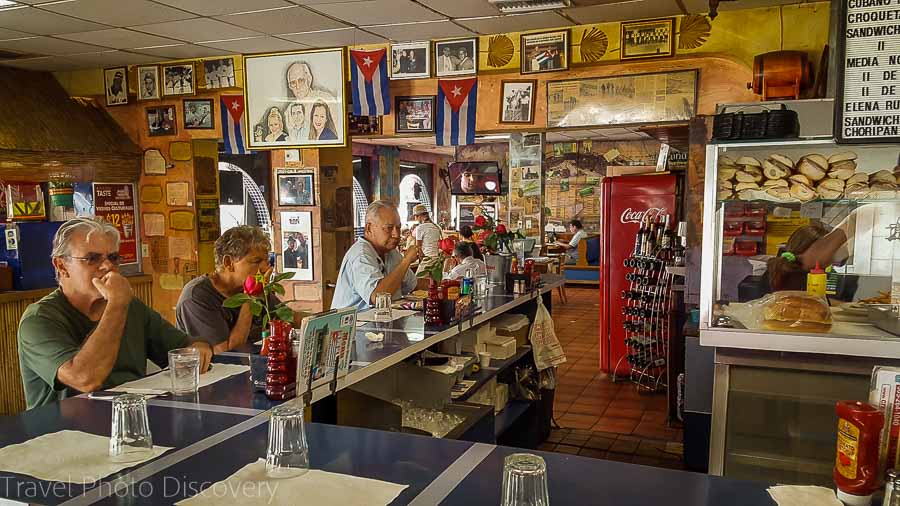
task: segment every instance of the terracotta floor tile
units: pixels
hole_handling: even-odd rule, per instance
[[[563,445],[558,445],[554,451],[558,453],[577,455],[581,449],[581,448],[577,446]]]
[[[665,426],[667,419],[667,415],[665,412],[657,411],[645,411],[641,419],[642,422],[658,423]]]
[[[598,450],[608,450],[617,439],[612,438],[597,436],[593,436],[582,446],[593,449]]]
[[[631,462],[634,456],[629,454],[624,454],[609,452],[607,452],[606,459],[607,460],[629,463]]]
[[[619,407],[616,401],[612,401],[602,415],[604,418],[618,418],[636,420],[640,421],[644,411],[641,409],[635,409]]]
[[[579,452],[579,456],[590,458],[605,459],[607,455],[607,452],[589,448],[582,448]]]
[[[628,435],[632,433],[639,421],[626,419],[601,417],[593,427],[592,430],[598,431],[609,432]]]
[[[592,402],[590,403],[574,403],[570,405],[566,411],[570,413],[575,413],[592,415],[600,417],[607,410],[608,404],[606,403],[596,403]],[[584,400],[583,398],[579,400]]]
[[[638,448],[640,442],[634,441],[630,441],[619,439],[617,439],[608,450],[612,452],[630,454],[634,454]]]
[[[594,425],[598,422],[599,418],[598,416],[578,414],[568,413],[560,417],[557,421],[561,426],[576,429],[592,429]]]
[[[551,452],[555,449],[557,445],[553,443],[546,442],[538,446],[538,450]]]

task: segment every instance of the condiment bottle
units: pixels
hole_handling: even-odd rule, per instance
[[[837,497],[848,506],[868,506],[871,502],[872,496],[879,486],[880,476],[878,471],[879,445],[884,419],[882,412],[877,408],[869,404],[857,401],[839,401],[836,405],[836,412],[838,419],[835,467],[832,475],[837,488]]]
[[[516,256],[513,256],[511,262],[510,272],[514,274],[518,273],[518,260]]]
[[[820,267],[819,262],[817,262],[815,268],[807,274],[807,294],[822,297],[826,297],[827,277],[826,272]]]

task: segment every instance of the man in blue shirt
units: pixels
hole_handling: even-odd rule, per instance
[[[374,304],[376,293],[390,293],[394,301],[416,289],[417,283],[416,277],[410,269],[411,264],[418,258],[418,247],[412,244],[403,255],[397,249],[400,241],[401,219],[393,203],[382,201],[375,201],[367,209],[364,235],[349,249],[342,262],[331,306],[331,309],[353,307],[363,310]]]

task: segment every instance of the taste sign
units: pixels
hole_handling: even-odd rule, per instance
[[[108,222],[117,228],[120,234],[120,243],[119,252],[122,264],[136,263],[138,259],[137,254],[137,243],[135,225],[135,211],[134,184],[94,183],[95,216]]]

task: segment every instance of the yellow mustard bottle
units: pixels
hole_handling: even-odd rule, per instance
[[[826,297],[827,276],[826,272],[821,267],[817,261],[815,268],[807,274],[807,294],[822,297]]]

